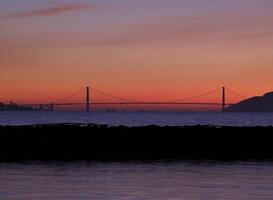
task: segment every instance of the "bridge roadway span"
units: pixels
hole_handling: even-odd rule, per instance
[[[201,103],[197,102],[91,102],[88,104],[93,105],[209,105],[214,106],[212,105],[218,106],[222,105],[222,103],[218,103],[204,102]],[[37,106],[41,105],[45,106],[49,105],[58,106],[75,106],[86,105],[86,103],[54,103],[50,104],[28,104],[24,106]],[[233,105],[229,103],[224,104],[229,106],[231,105]]]

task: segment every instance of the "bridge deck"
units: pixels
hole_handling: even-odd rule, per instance
[[[221,106],[222,104],[222,103],[204,102],[91,102],[90,105],[210,105]],[[86,103],[54,103],[50,104],[27,104],[24,106],[40,106],[38,105],[47,106],[51,106],[49,105],[56,106],[75,106],[86,105]],[[224,104],[228,106],[233,105],[230,103],[229,103]]]

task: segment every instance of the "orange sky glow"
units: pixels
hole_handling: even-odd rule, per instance
[[[101,1],[97,0],[61,1],[14,1],[2,0],[0,4],[0,102],[7,102],[11,100],[21,103],[45,103],[60,99],[88,85],[116,96],[144,101],[167,101],[189,97],[225,86],[246,97],[260,95],[273,89],[273,1],[261,0],[172,0],[168,1],[158,0],[149,0],[127,1],[117,0]],[[221,102],[221,91],[195,101],[216,102]],[[102,95],[91,93],[94,101],[112,101]],[[241,100],[235,96],[227,94],[227,102],[235,102]],[[70,101],[84,101],[84,92]],[[155,109],[146,107],[138,107],[138,109]]]

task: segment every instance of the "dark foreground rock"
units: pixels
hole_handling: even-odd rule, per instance
[[[198,159],[233,160],[260,159],[273,159],[273,127],[253,127],[249,128],[229,127],[207,127],[203,126],[185,127],[159,127],[155,126],[130,128],[126,127],[116,127],[98,126],[92,125],[88,126],[70,125],[43,125],[39,126],[5,127],[0,127],[0,159],[2,162],[15,161],[32,161],[37,160],[41,161],[62,160],[70,161],[75,160],[143,160],[170,159],[189,159],[193,160]]]

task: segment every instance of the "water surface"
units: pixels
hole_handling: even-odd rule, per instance
[[[272,162],[260,162],[216,163],[204,162],[200,163],[194,162],[179,161],[179,162],[134,163],[98,163],[94,162],[58,163],[48,163],[0,164],[0,199],[7,200],[28,200],[32,199],[47,200],[127,200],[133,199],[136,200],[184,200],[258,200],[271,200],[273,196],[273,173]]]
[[[92,123],[96,124],[121,125],[133,126],[154,125],[164,126],[169,125],[173,126],[194,125],[213,125],[236,126],[268,126],[273,125],[273,113],[203,113],[164,112],[93,112],[89,113],[79,112],[8,112],[0,112],[0,125],[25,125],[38,124],[61,123]]]

